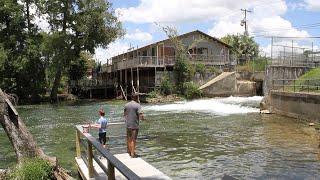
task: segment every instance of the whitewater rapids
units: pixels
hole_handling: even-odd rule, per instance
[[[225,116],[233,114],[242,114],[259,112],[259,104],[263,98],[262,96],[244,97],[231,97],[224,98],[220,98],[204,99],[189,101],[181,101],[169,104],[153,105],[144,107],[144,111],[163,112],[181,113],[192,112],[201,112],[215,114],[213,115]]]

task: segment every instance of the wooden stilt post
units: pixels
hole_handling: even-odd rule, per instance
[[[120,83],[118,84],[122,85],[123,80],[122,75],[122,70],[120,70]]]
[[[133,91],[134,87],[133,78],[133,69],[131,67],[131,85],[132,89],[131,93],[135,92]]]
[[[127,69],[125,69],[125,93],[128,94],[128,86],[127,79],[128,81],[127,76]]]
[[[140,87],[139,82],[139,70],[137,66],[137,92],[139,93],[140,92],[140,88],[138,87]],[[138,102],[140,102],[140,98],[138,95]]]
[[[139,83],[139,70],[137,66],[137,92],[139,93],[140,92]]]
[[[155,70],[154,81],[154,90],[156,90],[156,77],[157,71],[155,66]]]

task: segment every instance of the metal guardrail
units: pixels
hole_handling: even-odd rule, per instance
[[[320,94],[320,79],[274,79],[276,80],[272,80],[272,89],[275,90],[279,90],[293,92],[319,92]]]
[[[95,159],[98,164],[108,177],[108,179],[114,180],[115,178],[115,172],[114,168],[115,168],[128,179],[136,180],[141,179],[140,177],[131,170],[125,165],[106,149],[92,136],[88,133],[84,133],[83,128],[81,125],[77,125],[76,128],[76,152],[77,158],[81,158],[81,150],[80,146],[81,142],[81,137],[84,137],[88,147],[87,148],[87,158],[89,158],[85,160],[88,164],[89,176],[90,178],[94,178],[94,174],[93,159]],[[103,157],[107,159],[108,163],[108,167],[107,167],[97,158],[93,155],[93,147],[99,152],[100,152]]]

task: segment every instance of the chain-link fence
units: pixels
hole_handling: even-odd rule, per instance
[[[300,38],[298,37],[271,37],[271,62],[273,65],[296,66],[316,67],[320,66],[320,56],[319,41],[319,37]]]

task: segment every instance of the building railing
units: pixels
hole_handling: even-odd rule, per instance
[[[108,179],[114,180],[115,178],[115,168],[123,175],[128,179],[132,180],[130,179],[136,180],[141,179],[140,177],[131,170],[125,165],[106,149],[97,141],[95,137],[88,133],[86,129],[84,129],[82,125],[77,125],[76,128],[76,155],[78,159],[82,158],[87,164],[89,174],[89,178],[94,178],[95,174],[94,171],[93,160],[95,160],[100,167],[108,177]],[[102,162],[99,157],[93,154],[93,149],[96,149],[103,157],[107,159],[107,168]],[[86,146],[85,151],[86,157],[82,156],[81,151],[82,150],[81,145],[85,145]],[[84,137],[84,139],[81,138]]]
[[[313,92],[320,93],[320,79],[274,79],[276,80],[272,80],[272,89],[275,90],[279,90],[291,92]]]
[[[174,56],[165,56],[161,57],[153,56],[139,56],[129,59],[125,59],[121,61],[113,62],[113,64],[109,65],[105,68],[103,70],[104,72],[108,72],[109,73],[118,70],[131,68],[142,67],[155,67],[172,66],[174,65],[176,61],[176,57]],[[192,63],[203,63],[207,65],[223,65],[230,64],[229,58],[225,55],[208,55],[194,54],[190,54],[192,55],[187,55],[187,56],[191,62]]]

